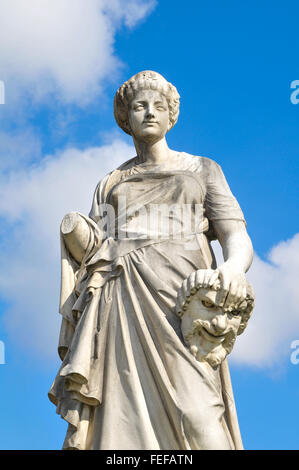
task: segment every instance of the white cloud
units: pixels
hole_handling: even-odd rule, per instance
[[[28,128],[20,132],[6,133],[0,131],[0,173],[8,172],[25,166],[33,162],[39,158],[41,154],[41,145],[37,136]]]
[[[238,338],[230,358],[232,363],[260,367],[273,367],[285,360],[289,360],[292,352],[291,345],[292,341],[299,339],[299,316],[298,312],[299,300],[298,278],[299,266],[299,232],[292,239],[280,242],[271,249],[266,261],[264,261],[255,254],[252,266],[248,272],[247,277],[254,287],[256,299],[253,314],[244,333]],[[216,245],[217,260],[221,261],[220,249]]]
[[[130,28],[134,27],[137,22],[138,22],[148,15],[149,12],[153,9],[157,2],[153,0],[145,2],[144,0],[137,0],[129,2],[121,0],[109,0],[106,3],[106,10],[108,14],[112,17],[113,21],[122,22],[120,21],[124,20],[126,26]]]
[[[134,149],[122,141],[116,140],[109,145],[84,150],[69,149],[52,156],[47,156],[37,165],[29,169],[12,172],[1,181],[0,190],[0,216],[9,228],[1,240],[0,265],[5,268],[0,271],[0,293],[11,305],[10,310],[5,313],[4,321],[12,337],[24,348],[37,353],[43,357],[50,357],[56,354],[60,320],[58,308],[60,274],[59,259],[59,224],[66,212],[77,210],[89,214],[93,193],[97,183],[103,176],[121,163],[134,155]]]
[[[41,99],[51,93],[66,102],[85,103],[91,101],[100,92],[103,81],[111,79],[118,70],[120,62],[114,53],[114,39],[116,30],[122,26],[132,27],[149,13],[156,4],[156,0],[0,0],[0,79],[5,80],[7,93],[11,100],[13,92],[17,103],[22,94],[29,92],[36,99]]]

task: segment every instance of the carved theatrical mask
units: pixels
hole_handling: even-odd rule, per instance
[[[251,286],[248,284],[246,300],[241,303],[237,309],[229,311],[224,309],[218,305],[219,290],[199,288],[196,292],[177,304],[177,312],[181,319],[181,328],[184,339],[192,354],[199,361],[206,361],[213,367],[218,366],[232,350],[237,336],[243,332],[246,327],[253,308],[253,294]]]

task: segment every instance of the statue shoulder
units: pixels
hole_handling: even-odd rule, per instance
[[[135,165],[136,160],[136,156],[135,156],[130,159],[126,161],[123,163],[113,171],[121,171],[126,170],[130,168]]]
[[[214,160],[209,157],[204,156],[194,155],[185,152],[181,152],[181,154],[185,161],[189,163],[190,166],[192,166],[193,170],[197,172],[201,172],[204,176],[204,174],[208,174],[212,172],[217,171],[221,168],[219,164]]]
[[[136,157],[133,157],[123,163],[115,169],[106,174],[98,183],[96,187],[95,192],[101,195],[104,200],[103,196],[107,193],[107,191],[113,182],[117,180],[122,172],[131,168],[135,163]]]

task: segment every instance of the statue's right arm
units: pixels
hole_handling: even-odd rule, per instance
[[[103,209],[103,205],[105,201],[105,188],[110,176],[109,172],[98,184],[94,193],[92,207],[88,217],[84,217],[77,212],[71,212],[65,215],[62,221],[60,229],[63,240],[67,249],[74,259],[75,259],[80,265],[85,255],[87,250],[92,250],[100,245],[103,238],[103,232],[101,226],[101,221]],[[89,246],[92,239],[93,239],[93,246]]]
[[[63,219],[60,227],[62,236],[66,246],[73,258],[79,263],[81,263],[83,259],[87,249],[90,238],[90,232],[92,229],[88,224],[84,218],[74,211],[65,215]]]

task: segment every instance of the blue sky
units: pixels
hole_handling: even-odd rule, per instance
[[[298,365],[291,363],[291,343],[299,338],[298,291],[297,284],[299,263],[298,206],[298,144],[299,106],[291,103],[291,82],[299,79],[298,46],[298,1],[225,2],[181,1],[120,0],[100,2],[96,0],[26,1],[27,8],[18,0],[0,1],[0,78],[5,84],[5,104],[0,106],[0,262],[3,267],[0,274],[0,340],[5,344],[5,364],[0,364],[1,389],[0,396],[0,449],[60,449],[63,441],[66,427],[47,398],[47,392],[59,366],[56,350],[59,328],[58,302],[59,290],[59,255],[58,228],[62,216],[71,209],[88,212],[96,182],[106,173],[134,154],[129,137],[119,131],[113,117],[113,96],[118,86],[138,71],[149,69],[158,71],[176,86],[181,96],[181,109],[178,123],[167,137],[170,148],[212,158],[221,165],[228,181],[244,212],[255,251],[254,264],[248,275],[255,288],[257,296],[256,308],[247,331],[240,337],[230,361],[232,377],[240,424],[245,447],[249,449],[299,449],[298,422]]]

